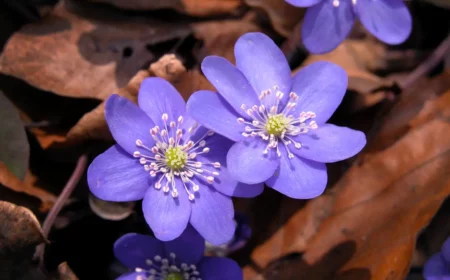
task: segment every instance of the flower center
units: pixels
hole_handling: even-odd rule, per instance
[[[192,201],[196,199],[195,193],[199,191],[200,186],[193,180],[195,176],[197,182],[213,184],[216,176],[219,176],[219,171],[221,167],[221,162],[211,162],[204,158],[198,161],[197,156],[211,152],[206,143],[214,133],[213,131],[208,131],[195,142],[189,139],[193,135],[197,128],[196,124],[185,131],[180,128],[183,122],[183,117],[181,116],[175,121],[169,121],[167,113],[162,115],[164,127],[155,126],[149,131],[156,144],[152,147],[146,146],[146,143],[139,139],[135,142],[138,149],[132,154],[143,166],[145,171],[148,171],[151,177],[156,177],[154,187],[158,190],[162,189],[163,193],[170,193],[173,198],[179,197],[179,189],[184,189],[188,195],[188,199]],[[183,137],[184,133],[189,133],[189,137]]]
[[[184,280],[184,277],[179,273],[171,273],[167,276],[166,280]]]
[[[176,171],[182,170],[185,166],[186,165],[188,156],[186,152],[182,150],[183,149],[178,146],[176,147],[172,147],[168,148],[165,152],[166,162],[168,167],[173,170]]]
[[[276,103],[268,109],[262,102],[273,91],[270,89],[264,91],[258,96],[261,102],[260,106],[254,104],[251,108],[247,108],[245,104],[241,104],[241,109],[245,112],[248,117],[246,119],[238,117],[237,122],[241,124],[245,124],[245,131],[241,134],[245,137],[259,137],[268,143],[263,153],[267,154],[270,149],[276,149],[277,156],[282,156],[278,146],[281,143],[285,146],[289,158],[293,158],[294,154],[289,149],[289,144],[294,144],[296,149],[300,149],[303,145],[295,139],[298,134],[305,134],[318,127],[315,121],[311,119],[316,117],[315,113],[310,111],[300,113],[296,116],[295,108],[297,105],[298,95],[292,91],[289,95],[289,99],[284,108],[280,108],[280,103],[283,99],[284,93],[278,90],[277,86],[272,87],[276,92]]]
[[[176,260],[176,256],[174,252],[170,252],[168,256],[164,258],[158,255],[155,256],[151,259],[146,259],[147,268],[142,268],[138,267],[134,269],[136,272],[146,274],[137,276],[136,280],[182,280],[186,279],[193,280],[202,280],[196,266],[192,264],[180,263]]]
[[[265,127],[266,130],[269,135],[280,136],[287,129],[289,121],[283,114],[279,114],[277,115],[271,115],[269,116],[266,124]]]

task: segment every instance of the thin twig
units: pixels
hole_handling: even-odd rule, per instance
[[[83,154],[78,160],[75,168],[71,176],[67,182],[63,190],[60,194],[55,203],[49,212],[43,224],[43,232],[45,237],[47,238],[54,223],[56,218],[77,185],[86,168],[87,162],[87,155]],[[36,249],[34,257],[35,260],[39,260],[39,265],[42,270],[44,269],[44,260],[45,244],[40,244]]]
[[[426,75],[442,61],[446,55],[450,50],[450,33],[447,38],[443,41],[441,43],[426,60],[419,65],[416,69],[407,76],[405,80],[399,82],[400,87],[403,91],[408,88],[412,85],[421,77]]]

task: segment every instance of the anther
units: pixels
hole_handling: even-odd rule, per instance
[[[184,119],[183,118],[182,116],[179,116],[178,121],[179,124],[182,124]]]
[[[138,146],[142,146],[143,144],[143,142],[139,139],[136,140],[136,145]]]
[[[203,149],[203,153],[208,153],[210,150],[210,148],[208,147],[206,147]]]
[[[200,168],[202,167],[202,163],[200,162],[195,162],[194,165],[195,167]]]
[[[163,188],[163,192],[168,193],[169,191],[169,186],[167,185],[166,184]]]
[[[170,123],[170,127],[173,128],[175,128],[176,124],[174,121],[171,121]]]
[[[166,113],[165,112],[162,116],[162,121],[163,119],[164,123],[166,123],[168,119],[168,114]]]
[[[214,135],[214,131],[210,130],[207,132],[208,137],[209,136],[210,136]]]
[[[246,121],[242,118],[238,118],[237,121],[239,124],[242,124]]]
[[[212,176],[208,176],[206,179],[209,184],[212,184],[214,181],[214,177]]]
[[[194,192],[198,192],[199,190],[199,186],[195,184],[194,186],[193,184],[193,190]]]
[[[139,158],[141,155],[142,154],[138,151],[135,151],[133,154],[134,157]]]
[[[214,162],[213,165],[215,168],[220,168],[221,166],[220,162]]]
[[[190,193],[188,196],[188,199],[191,201],[193,201],[195,198],[194,194]]]
[[[175,190],[177,189],[173,190],[171,194],[173,198],[177,198],[179,194],[177,190]]]
[[[161,188],[161,184],[162,183],[158,182],[155,184],[155,188],[159,190]]]
[[[199,142],[199,146],[202,147],[204,147],[206,145],[206,141],[204,140],[203,140]]]

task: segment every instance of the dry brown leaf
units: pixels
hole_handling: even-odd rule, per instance
[[[40,21],[27,25],[13,35],[6,45],[0,59],[0,72],[19,78],[36,87],[60,95],[79,98],[81,97],[103,99],[127,84],[136,72],[157,58],[147,49],[155,44],[169,40],[186,36],[190,31],[188,26],[182,23],[170,24],[143,17],[127,16],[114,9],[109,9],[91,4],[82,6],[78,2],[71,0],[60,1],[50,15]]]
[[[290,270],[307,279],[405,279],[413,253],[417,235],[421,229],[427,225],[439,208],[442,202],[450,193],[450,141],[450,90],[438,97],[425,93],[428,98],[428,105],[423,106],[422,98],[414,98],[417,106],[422,105],[422,111],[416,118],[403,115],[409,107],[394,107],[391,115],[404,116],[403,123],[409,124],[409,129],[395,139],[391,139],[391,145],[380,152],[364,158],[363,162],[352,167],[329,192],[316,199],[310,201],[267,241],[253,252],[252,259],[263,268],[277,258],[296,252],[304,252],[297,265],[290,265]],[[441,87],[448,89],[450,85],[447,77],[446,81],[440,80]],[[388,117],[383,127],[391,126]],[[290,272],[285,269],[276,271],[281,274]],[[407,103],[411,96],[405,96],[403,101]],[[414,93],[420,96],[421,90]],[[280,277],[276,279],[290,279]]]
[[[107,3],[124,9],[137,10],[147,10],[170,9],[174,9],[182,13],[185,13],[194,16],[209,16],[221,14],[232,13],[243,4],[243,0],[207,0],[209,1],[201,0],[171,0],[159,1],[137,0],[89,0],[92,2]]]
[[[243,0],[210,0],[206,1],[202,0],[181,0],[182,6],[179,10],[193,16],[208,16],[216,14],[232,13],[238,8],[243,5]]]
[[[29,209],[4,201],[0,201],[0,216],[2,220],[0,224],[0,258],[1,262],[0,271],[0,279],[12,279],[23,280],[27,279],[44,280],[44,276],[33,264],[31,260],[35,246],[46,241],[40,225],[34,214]]]
[[[302,66],[305,66],[315,62],[324,60],[332,62],[339,65],[345,69],[349,77],[349,89],[364,93],[368,93],[372,89],[385,85],[387,82],[381,78],[371,73],[382,66],[380,64],[386,54],[386,47],[379,43],[368,40],[346,40],[331,52],[319,55],[310,55],[305,61]],[[299,70],[298,68],[295,72]]]
[[[235,59],[234,54],[234,46],[238,38],[244,34],[250,32],[257,32],[261,31],[260,27],[251,22],[244,20],[228,20],[224,21],[217,21],[203,22],[192,24],[194,35],[197,39],[204,41],[204,45],[200,52],[199,62],[205,57],[209,55],[214,55],[221,56],[234,63]]]
[[[58,274],[57,279],[60,280],[78,280],[79,278],[75,275],[66,262],[62,262],[58,267]]]
[[[34,197],[41,201],[41,210],[45,212],[49,210],[56,200],[56,196],[50,193],[43,189],[37,187],[33,184],[37,181],[36,180],[29,171],[27,173],[23,182],[16,177],[1,161],[0,164],[0,183],[6,187],[16,192],[21,192]]]
[[[126,97],[136,103],[136,100],[140,85],[143,79],[150,76],[155,76],[163,78],[171,82],[186,100],[195,90],[204,89],[214,89],[202,74],[197,70],[187,71],[180,60],[173,54],[168,54],[163,56],[160,60],[150,65],[149,70],[141,70],[132,78],[127,86],[119,90],[118,94]],[[104,116],[104,102],[92,111],[84,115],[72,129],[68,132],[65,144],[69,144],[79,143],[88,139],[112,140],[112,137],[107,126]]]
[[[289,4],[285,1],[275,0],[245,0],[245,3],[249,6],[263,9],[268,15],[271,21],[274,28],[277,32],[283,36],[287,37],[291,35],[294,30],[297,23],[304,17],[305,9],[298,8]]]

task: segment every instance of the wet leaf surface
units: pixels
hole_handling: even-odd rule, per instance
[[[20,118],[19,113],[12,103],[4,95],[0,90],[0,148],[0,162],[3,162],[10,171],[16,176],[21,179],[23,179],[27,170],[30,151],[29,144],[23,124]]]

